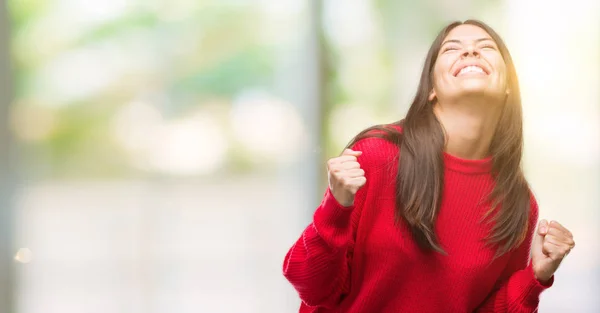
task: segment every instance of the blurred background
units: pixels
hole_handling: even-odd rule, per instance
[[[325,188],[324,160],[340,153],[344,145],[360,130],[373,124],[393,122],[403,117],[414,94],[427,49],[439,30],[454,19],[478,18],[490,24],[504,37],[513,55],[520,78],[525,116],[525,170],[540,204],[541,218],[556,219],[573,231],[578,246],[557,272],[555,285],[542,295],[540,313],[600,312],[600,192],[600,3],[595,0],[548,1],[498,0],[353,1],[249,0],[6,0],[0,8],[0,249],[0,313],[74,313],[297,312],[300,300],[280,272],[285,254],[309,222]]]

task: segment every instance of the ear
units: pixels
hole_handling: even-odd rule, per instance
[[[436,97],[436,95],[435,90],[432,89],[429,95],[428,99],[431,103]]]

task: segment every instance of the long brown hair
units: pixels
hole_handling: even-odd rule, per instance
[[[525,238],[528,225],[530,202],[529,187],[521,169],[521,162],[523,143],[522,114],[520,92],[515,68],[509,52],[501,37],[490,27],[481,21],[469,20],[463,22],[454,22],[445,27],[437,36],[429,50],[426,58],[417,92],[405,118],[390,125],[402,126],[402,132],[386,125],[377,125],[364,130],[352,139],[348,147],[367,137],[380,137],[396,144],[401,151],[396,182],[396,221],[404,220],[411,230],[414,239],[422,248],[436,251],[445,254],[434,231],[435,222],[440,208],[444,179],[444,168],[443,153],[445,145],[445,137],[443,129],[433,112],[433,103],[428,98],[433,86],[433,71],[442,42],[452,29],[463,24],[475,25],[486,31],[497,44],[506,65],[507,73],[507,85],[510,91],[506,99],[490,148],[493,163],[492,169],[495,185],[487,200],[491,202],[491,208],[483,217],[482,222],[493,223],[490,234],[486,238],[487,243],[498,247],[496,256],[502,255],[519,245]]]

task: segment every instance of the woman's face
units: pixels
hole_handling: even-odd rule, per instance
[[[453,28],[443,41],[433,72],[433,90],[430,95],[430,100],[436,98],[442,102],[446,100],[455,101],[461,97],[473,95],[498,97],[507,93],[506,74],[506,65],[496,43],[484,29],[474,25],[463,24]]]

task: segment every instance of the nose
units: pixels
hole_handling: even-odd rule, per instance
[[[475,45],[469,45],[465,47],[463,52],[462,55],[464,57],[472,56],[477,57],[479,56],[479,52]]]

